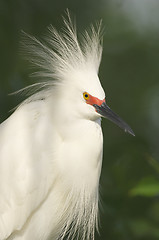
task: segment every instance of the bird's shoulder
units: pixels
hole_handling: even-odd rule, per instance
[[[56,148],[55,144],[57,136],[54,131],[51,120],[47,114],[48,112],[47,106],[45,101],[41,100],[22,105],[4,122],[0,126],[0,190],[1,194],[0,199],[0,239],[5,239],[14,231],[22,228],[28,218],[38,207],[45,199],[50,189],[55,178],[55,169],[52,168],[54,156],[53,157],[54,148]]]

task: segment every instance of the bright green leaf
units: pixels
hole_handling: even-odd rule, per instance
[[[139,195],[142,196],[151,197],[155,196],[159,194],[159,180],[155,178],[152,175],[151,177],[147,177],[142,179],[134,188],[130,190],[130,194],[131,196],[135,196]]]

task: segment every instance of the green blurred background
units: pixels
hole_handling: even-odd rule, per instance
[[[100,236],[96,235],[96,240],[154,240],[159,239],[159,127],[159,0],[153,0],[60,0],[0,0],[0,119],[0,123],[4,120],[12,113],[8,112],[13,108],[22,100],[22,96],[8,96],[8,94],[28,85],[36,80],[29,77],[31,71],[29,65],[19,53],[21,34],[21,30],[38,37],[43,36],[48,25],[52,24],[60,29],[62,23],[61,16],[68,7],[76,17],[76,21],[79,29],[83,29],[96,20],[103,19],[103,25],[105,28],[103,57],[99,75],[107,95],[107,103],[116,112],[131,126],[137,136],[135,138],[123,132],[123,131],[107,120],[103,120],[104,142],[104,157],[100,188],[102,206],[100,214]]]

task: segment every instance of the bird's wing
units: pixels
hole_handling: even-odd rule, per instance
[[[23,226],[29,217],[45,199],[56,177],[52,171],[54,162],[53,161],[55,152],[53,147],[54,143],[55,132],[53,132],[53,127],[48,115],[46,106],[44,101],[41,100],[23,105],[23,106],[18,109],[4,122],[0,126],[0,240],[5,239],[16,230],[20,230]]]

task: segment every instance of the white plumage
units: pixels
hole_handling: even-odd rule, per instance
[[[28,99],[23,102],[9,118],[0,125],[0,240],[51,240],[63,239],[67,235],[69,240],[78,237],[83,240],[94,239],[94,230],[97,226],[98,208],[98,191],[102,160],[102,152],[103,140],[101,126],[101,116],[104,109],[105,100],[104,102],[105,95],[97,75],[101,58],[102,48],[100,42],[100,27],[95,30],[92,26],[89,31],[81,35],[81,43],[78,42],[76,31],[72,24],[68,13],[68,22],[64,19],[65,29],[60,34],[52,27],[49,28],[49,33],[45,44],[30,36],[25,36],[24,47],[27,47],[27,51],[31,56],[31,60],[39,69],[37,74],[42,81],[23,90],[33,93]],[[107,107],[109,113],[114,114],[112,118],[108,115],[104,115],[122,127],[131,134],[133,134],[132,130],[116,115]]]

